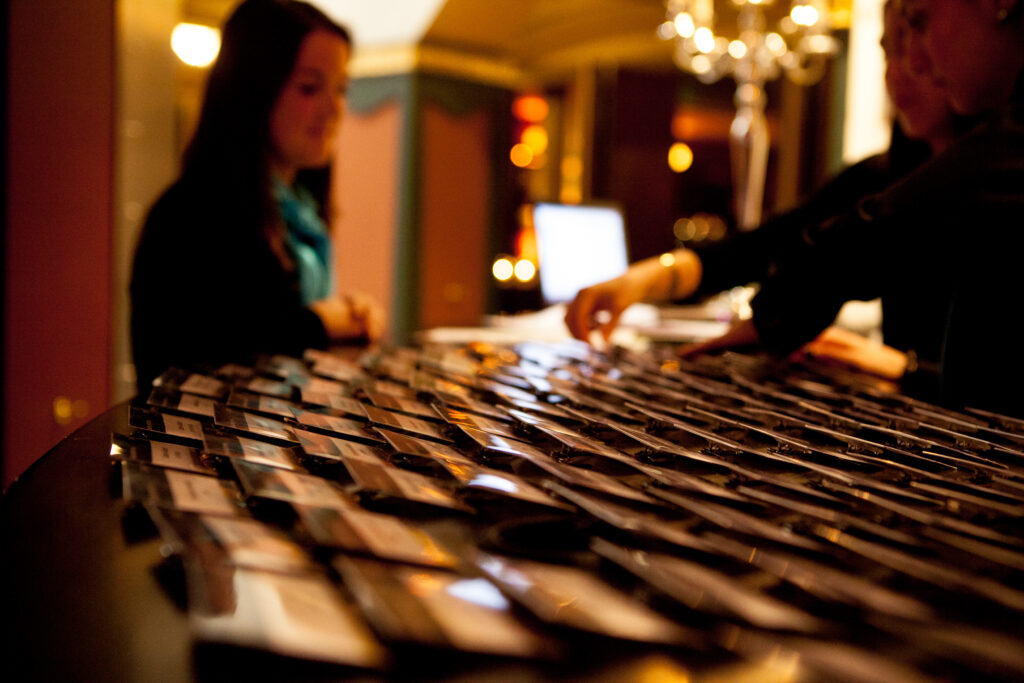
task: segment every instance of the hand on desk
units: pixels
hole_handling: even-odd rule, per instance
[[[638,274],[627,272],[622,276],[582,289],[567,308],[565,320],[570,332],[577,340],[588,341],[592,330],[597,329],[606,342],[609,338],[617,325],[622,312],[632,304],[642,300],[647,289],[646,282]]]
[[[331,340],[336,341],[364,337],[371,342],[377,341],[383,336],[386,326],[386,317],[383,309],[371,295],[358,292],[349,292],[330,297],[314,302],[311,307],[320,318]]]
[[[582,289],[568,306],[565,321],[573,337],[583,341],[589,341],[589,335],[596,328],[607,342],[622,314],[631,304],[641,301],[667,301],[684,298],[691,295],[696,290],[701,278],[701,263],[696,254],[688,249],[678,249],[670,254],[646,259],[633,264],[619,277]]]
[[[828,328],[814,340],[803,347],[804,351],[820,360],[836,362],[887,379],[898,379],[904,375],[908,360],[906,354],[894,348],[871,340],[859,334],[834,326]]]
[[[905,372],[907,365],[907,356],[899,350],[871,340],[859,334],[834,326],[827,329],[800,350],[822,361],[834,362],[887,379],[899,379]],[[745,320],[736,324],[722,336],[703,342],[681,346],[676,352],[682,357],[688,357],[710,351],[755,345],[759,342],[757,333],[751,320]]]

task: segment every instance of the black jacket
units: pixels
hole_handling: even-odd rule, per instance
[[[287,268],[275,254],[261,231],[240,218],[253,212],[239,210],[214,191],[177,182],[155,203],[146,221],[136,250],[131,283],[131,337],[139,391],[145,391],[155,377],[170,366],[191,368],[249,361],[259,353],[301,354],[305,348],[326,346],[328,337],[318,316],[302,303],[296,270]]]
[[[753,303],[754,323],[763,344],[777,351],[787,353],[813,338],[833,320],[845,300],[895,297],[928,313],[926,335],[933,335],[939,351],[940,394],[935,398],[953,406],[969,405],[1016,415],[1024,414],[1024,360],[1017,338],[1024,245],[1024,80],[1020,75],[1010,103],[945,151],[884,192],[864,200],[852,212],[804,231],[802,247],[780,259],[776,272],[765,280]]]
[[[705,270],[697,296],[716,293],[728,288],[762,280],[774,272],[777,262],[801,247],[805,230],[836,216],[854,210],[859,202],[867,196],[881,192],[911,172],[928,159],[930,151],[925,143],[908,140],[895,125],[891,145],[887,152],[867,158],[845,169],[822,187],[806,202],[796,208],[768,219],[754,231],[740,234],[728,242],[697,249]],[[923,360],[937,364],[940,353],[939,344],[945,313],[922,306],[920,296],[911,295],[917,284],[909,278],[898,288],[890,288],[882,297],[882,330],[885,343],[905,351],[912,350]]]

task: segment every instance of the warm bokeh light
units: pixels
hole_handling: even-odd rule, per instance
[[[670,148],[668,155],[668,162],[671,169],[677,173],[681,173],[689,169],[693,162],[693,153],[690,147],[684,143],[680,142],[676,142]]]
[[[674,265],[676,261],[675,255],[671,252],[666,252],[660,255],[659,260],[660,264],[665,267],[670,267]]]
[[[542,154],[546,151],[549,141],[547,132],[543,126],[534,124],[529,126],[524,129],[520,137],[522,143],[530,147],[534,154],[538,155]]]
[[[519,95],[513,102],[512,108],[513,114],[517,119],[529,123],[538,123],[544,120],[547,116],[549,112],[549,106],[546,100],[542,97],[538,95]]]
[[[524,283],[531,281],[534,277],[536,273],[536,266],[530,260],[522,259],[517,261],[514,267],[514,274],[517,280]]]
[[[715,46],[715,38],[711,30],[705,27],[701,27],[694,32],[694,41],[696,46],[699,51],[706,54],[712,52]]]
[[[696,30],[695,24],[692,16],[687,13],[679,13],[674,20],[674,28],[677,33],[684,38],[688,38],[693,36]]]
[[[509,258],[502,257],[495,260],[492,266],[492,273],[495,278],[501,282],[505,282],[511,279],[513,276],[515,268],[512,262]]]
[[[787,50],[785,39],[778,33],[773,32],[766,34],[764,42],[766,47],[774,54],[778,56],[784,54]]]
[[[818,12],[813,6],[807,5],[796,5],[791,9],[790,17],[794,23],[800,26],[812,26],[817,23],[819,16]]]
[[[735,59],[742,59],[747,53],[747,47],[741,40],[734,40],[729,43],[728,52]]]
[[[811,35],[806,37],[807,45],[808,50],[813,53],[824,53],[831,48],[831,38],[826,35]]]
[[[691,66],[694,72],[699,75],[705,74],[711,71],[712,65],[710,60],[705,54],[698,54],[691,59]]]
[[[726,237],[728,229],[723,218],[717,215],[698,213],[690,217],[678,218],[673,227],[673,233],[677,240],[683,243],[690,242],[717,241]]]
[[[189,23],[180,23],[172,30],[171,41],[172,49],[179,58],[188,65],[198,67],[205,67],[209,65],[215,60],[220,48],[220,33],[217,29],[207,26]]]
[[[528,167],[534,161],[534,152],[529,145],[518,143],[511,148],[510,153],[510,161],[516,166],[522,168]]]
[[[677,240],[681,242],[687,242],[693,240],[696,234],[696,224],[691,218],[680,218],[674,223],[673,232]]]

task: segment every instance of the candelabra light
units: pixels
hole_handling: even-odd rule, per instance
[[[667,0],[667,19],[657,30],[663,39],[676,41],[675,59],[680,68],[693,73],[702,82],[710,83],[731,74],[737,83],[735,98],[736,113],[730,128],[730,148],[737,219],[741,229],[750,229],[760,224],[769,145],[768,125],[765,115],[765,83],[784,73],[794,82],[803,85],[812,84],[822,77],[827,59],[837,51],[837,44],[831,34],[828,0],[792,0],[788,12],[777,19],[777,30],[768,31],[769,14],[782,14],[774,0],[718,0],[727,10],[716,12],[715,0]]]

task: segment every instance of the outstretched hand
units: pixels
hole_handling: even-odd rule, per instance
[[[693,294],[701,281],[702,267],[699,257],[692,250],[678,249],[671,253],[646,259],[633,264],[619,277],[582,289],[568,307],[565,318],[566,325],[573,337],[588,342],[592,331],[597,329],[607,343],[623,312],[631,305],[643,300],[655,302],[685,298]]]
[[[590,334],[596,328],[606,342],[616,327],[623,311],[632,304],[642,300],[647,290],[647,282],[628,271],[622,276],[582,289],[568,306],[565,321],[571,334],[577,339],[588,342]]]

